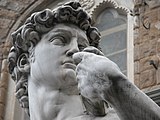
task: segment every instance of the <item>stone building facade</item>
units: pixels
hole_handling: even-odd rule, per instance
[[[156,102],[160,105],[160,0],[130,0],[128,3],[128,0],[97,0],[99,1],[93,0],[79,0],[82,4],[83,8],[87,10],[94,20],[93,24],[96,24],[97,19],[99,14],[109,8],[115,9],[120,15],[126,17],[126,24],[121,25],[122,30],[126,29],[126,37],[127,41],[126,46],[126,72],[124,72],[129,78],[133,82]],[[9,50],[11,46],[11,33],[15,30],[22,25],[26,18],[36,11],[42,10],[46,8],[53,8],[60,2],[65,2],[69,0],[1,0],[0,3],[0,120],[23,120],[25,115],[18,116],[18,114],[23,114],[23,111],[19,108],[14,95],[14,82],[10,78],[8,71],[7,64],[7,58]],[[106,32],[114,32],[114,29],[109,29],[111,30]],[[127,27],[123,28],[123,25]]]
[[[147,0],[141,1],[143,0],[135,0],[134,13],[133,11],[134,17],[134,66],[134,83],[141,89],[145,92],[160,105],[160,90],[159,92],[160,86],[160,1],[154,0],[151,1]]]

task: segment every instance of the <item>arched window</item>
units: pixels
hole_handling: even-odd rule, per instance
[[[117,10],[112,8],[108,8],[104,10],[103,11],[98,17],[97,15],[97,21],[96,19],[95,25],[100,31],[102,38],[101,36],[100,47],[101,47],[103,52],[105,55],[106,56],[117,64],[120,68],[123,73],[127,75],[127,16],[119,14]]]

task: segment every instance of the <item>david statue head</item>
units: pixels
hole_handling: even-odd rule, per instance
[[[13,40],[13,45],[9,53],[8,59],[9,67],[9,71],[13,80],[16,82],[16,96],[22,108],[24,108],[26,112],[30,117],[30,120],[121,120],[160,120],[160,108],[148,97],[133,84],[128,79],[120,70],[117,65],[106,57],[104,55],[99,49],[100,34],[96,28],[91,26],[91,18],[81,7],[80,2],[70,2],[51,10],[47,9],[40,12],[37,12],[31,15],[21,27],[12,34]],[[108,105],[113,107],[117,114],[116,115]]]
[[[30,117],[31,120],[50,120],[56,118],[62,120],[68,116],[74,117],[79,115],[83,109],[82,101],[79,98],[79,92],[77,86],[76,75],[75,71],[76,67],[72,57],[74,53],[81,51],[85,48],[89,46],[99,47],[99,43],[100,35],[96,28],[91,26],[91,19],[89,15],[83,10],[78,2],[69,2],[52,10],[46,9],[40,12],[36,12],[29,17],[21,27],[12,34],[13,41],[12,42],[13,45],[10,51],[8,59],[9,63],[9,71],[13,80],[15,81],[16,85],[16,96],[22,108],[24,108]]]

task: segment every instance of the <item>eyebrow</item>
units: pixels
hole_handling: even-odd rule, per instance
[[[59,29],[54,29],[50,31],[41,38],[49,40],[54,36],[59,35],[63,33],[69,35],[72,33],[69,31],[63,30],[65,29],[61,29],[57,28]]]
[[[56,32],[59,33],[57,32],[61,33],[64,33],[70,35],[72,35],[72,32],[67,30],[68,29],[64,29],[58,28],[52,31],[56,33]],[[86,37],[82,37],[84,36],[82,35],[79,36],[87,40],[88,42],[88,39],[85,33],[84,33]]]
[[[44,36],[45,39],[49,40],[54,36],[62,34],[63,35],[67,35],[68,37],[73,34],[72,33],[72,32],[67,30],[67,29],[62,28],[64,29],[60,28],[56,28],[52,30],[51,30],[48,35]],[[79,35],[78,37],[83,38],[85,40],[87,40],[85,41],[89,44],[88,38],[87,37],[85,33],[84,33],[86,37],[83,37],[83,35]],[[83,39],[78,39],[81,40]]]

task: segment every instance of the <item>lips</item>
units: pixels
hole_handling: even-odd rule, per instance
[[[63,62],[63,67],[65,68],[69,68],[75,70],[76,68],[76,66],[73,61],[69,60]]]

